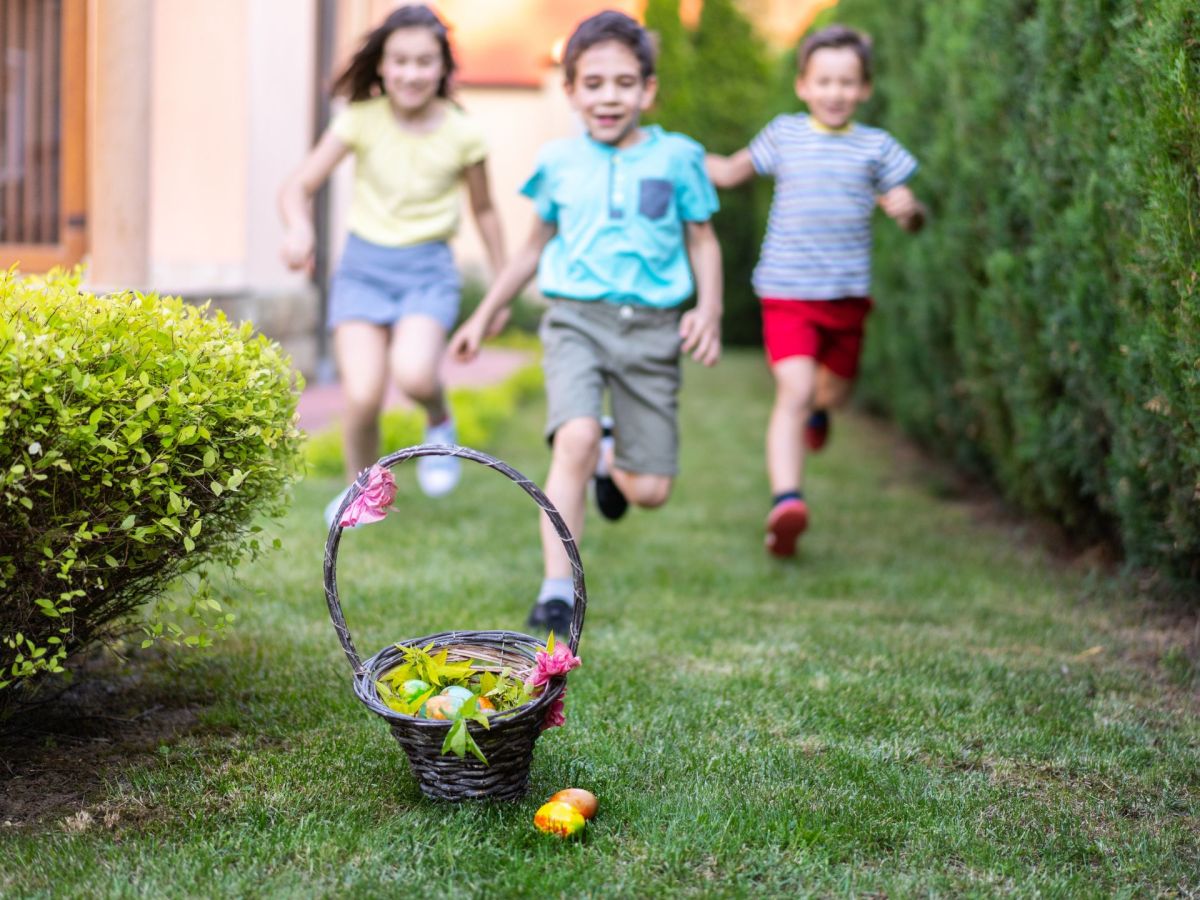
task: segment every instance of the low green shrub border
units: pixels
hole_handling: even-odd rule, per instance
[[[449,398],[457,426],[459,442],[466,446],[483,449],[487,447],[499,425],[510,418],[521,403],[540,392],[543,385],[543,372],[540,364],[534,363],[520,369],[498,384],[480,388],[457,388],[449,391]],[[341,428],[335,425],[309,437],[305,445],[304,454],[309,474],[327,477],[342,477],[344,473]],[[381,442],[383,447],[394,449],[420,444],[423,435],[424,417],[419,409],[397,409],[384,412],[381,421]],[[506,345],[532,349],[536,344],[532,339],[508,338]]]
[[[299,389],[287,358],[248,323],[238,326],[177,299],[132,293],[96,295],[79,290],[78,277],[55,273],[43,279],[25,278],[0,271],[0,580],[0,709],[12,699],[9,688],[39,674],[62,672],[70,652],[137,628],[135,611],[146,610],[145,638],[202,647],[231,619],[208,589],[202,573],[211,563],[232,567],[260,552],[256,519],[281,513],[299,466],[300,435],[294,423]],[[164,590],[187,572],[198,576],[184,591]]]

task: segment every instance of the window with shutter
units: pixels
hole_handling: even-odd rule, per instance
[[[0,0],[0,266],[18,265],[23,272],[35,272],[79,261],[85,249],[86,224],[84,83],[86,34],[85,0]]]

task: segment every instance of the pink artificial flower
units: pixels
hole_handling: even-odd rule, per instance
[[[561,694],[549,706],[542,724],[541,730],[546,730],[553,727],[562,727],[565,723],[565,717],[564,700],[567,692],[566,685]]]
[[[393,504],[397,489],[394,477],[389,469],[376,464],[368,471],[366,484],[348,506],[339,524],[342,528],[377,522],[385,518],[388,508]]]
[[[567,643],[557,643],[554,648],[553,652],[538,651],[536,655],[536,663],[526,681],[527,685],[532,688],[546,683],[552,677],[566,674],[573,669],[581,665],[581,660],[573,654]]]

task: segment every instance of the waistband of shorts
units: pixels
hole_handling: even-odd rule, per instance
[[[681,306],[665,307],[657,307],[635,302],[623,303],[607,300],[584,300],[548,295],[551,306],[574,311],[599,319],[638,319],[644,321],[674,322],[679,319],[682,311]]]
[[[397,256],[413,254],[421,255],[431,252],[446,252],[450,250],[448,242],[443,240],[427,241],[413,244],[393,245],[379,244],[368,240],[352,232],[348,232],[346,236],[346,248],[354,247],[357,251],[373,255],[386,255]]]
[[[873,299],[869,296],[850,296],[831,298],[803,298],[759,297],[760,304],[773,306],[782,306],[790,304],[821,303],[873,304]]]

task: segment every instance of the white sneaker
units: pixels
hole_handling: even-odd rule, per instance
[[[337,494],[326,506],[324,512],[324,517],[327,527],[332,528],[334,524],[335,517],[344,499],[350,490],[349,486]]]
[[[425,456],[417,460],[417,479],[422,492],[429,497],[441,497],[452,491],[457,485],[461,476],[461,460],[451,456]],[[423,443],[428,444],[441,444],[457,446],[457,435],[453,420],[448,418],[438,425],[426,427]]]

